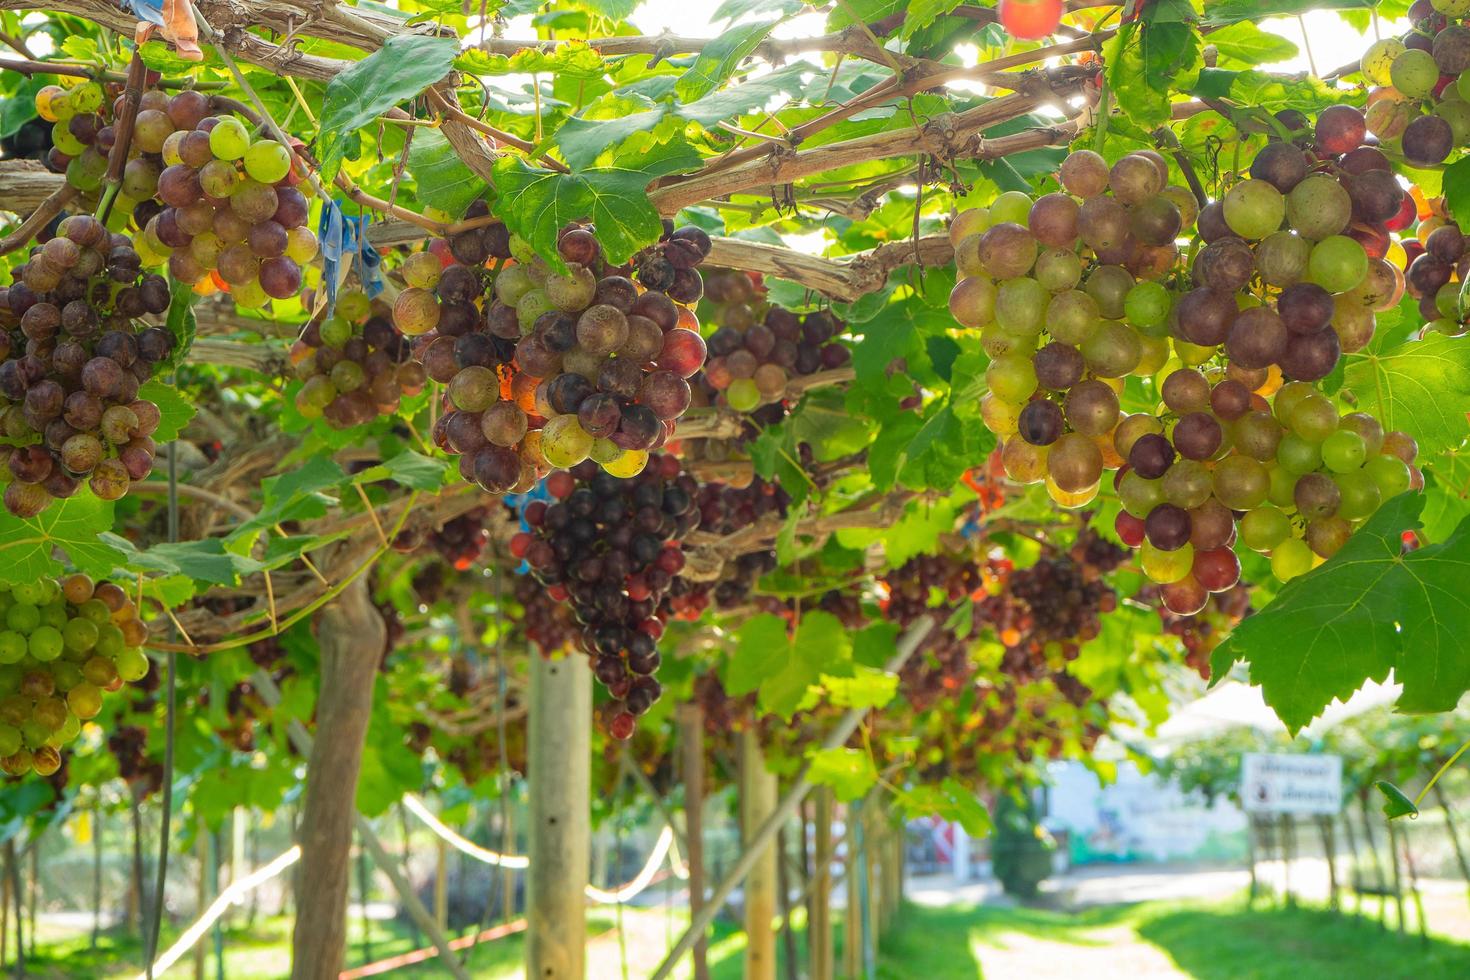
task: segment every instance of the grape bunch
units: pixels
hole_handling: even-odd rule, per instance
[[[946,610],[971,600],[982,585],[982,568],[971,555],[940,554],[915,556],[885,576],[879,589],[888,596],[882,606],[885,620],[905,629],[915,620],[926,614],[947,618]],[[976,667],[969,654],[969,644],[950,627],[940,621],[931,629],[921,644],[900,670],[901,689],[915,710],[926,710],[940,698],[955,696],[973,676]]]
[[[34,103],[39,118],[51,124],[50,135],[51,146],[46,155],[47,166],[54,172],[64,174],[68,183],[82,192],[82,201],[91,203],[101,189],[115,135],[112,121],[121,102],[108,102],[108,88],[94,81],[86,81],[69,88],[48,84],[36,92]],[[118,217],[117,230],[121,230],[131,207],[114,208]],[[155,102],[162,93],[150,92],[151,99]],[[122,98],[114,92],[115,99]]]
[[[123,683],[141,680],[149,671],[149,661],[141,649],[148,632],[123,588],[108,581],[98,584],[80,573],[59,581],[47,578],[0,587],[0,729],[0,770],[11,776],[53,774],[61,764],[60,749],[79,735],[82,723],[101,712],[103,691],[117,691]]]
[[[163,326],[138,327],[133,318],[166,311],[171,300],[168,284],[161,276],[141,273],[141,259],[125,235],[108,232],[101,222],[87,215],[72,215],[60,221],[54,236],[32,249],[27,261],[14,269],[15,283],[0,291],[0,431],[11,444],[4,502],[10,513],[22,518],[36,516],[54,499],[72,496],[85,479],[96,496],[114,501],[150,472],[156,448],[151,437],[162,420],[157,405],[138,397],[139,389],[174,352],[174,335]]]
[[[109,735],[107,741],[108,747],[116,760],[119,775],[129,786],[137,799],[145,798],[161,788],[163,776],[163,765],[147,756],[147,729],[137,725],[122,725],[114,729]]]
[[[1025,484],[1044,480],[1052,498],[1065,507],[1083,506],[1096,495],[1105,465],[1116,465],[1107,438],[1118,422],[1123,377],[1156,372],[1168,358],[1169,289],[1160,281],[1178,262],[1177,237],[1195,215],[1195,201],[1184,188],[1169,185],[1167,163],[1153,150],[1130,153],[1109,168],[1099,155],[1085,150],[1072,153],[1061,165],[1059,190],[1036,199],[1019,192],[1005,192],[989,207],[959,214],[951,228],[960,278],[950,296],[950,310],[962,325],[978,329],[991,362],[987,369],[988,394],[981,401],[982,421],[1004,441],[1002,460],[1009,477]]]
[[[1242,583],[1212,595],[1200,611],[1187,615],[1179,615],[1168,610],[1167,606],[1161,603],[1156,604],[1166,634],[1179,637],[1185,652],[1185,664],[1207,679],[1210,673],[1210,655],[1241,620],[1252,612],[1249,587]],[[1137,597],[1140,601],[1149,602],[1159,598],[1157,585],[1144,586]]]
[[[571,471],[552,474],[546,484],[555,502],[532,501],[522,514],[531,530],[517,534],[511,541],[511,555],[526,560],[534,577],[555,600],[569,602],[579,627],[578,647],[587,654],[596,677],[614,695],[603,716],[608,733],[622,740],[632,735],[636,717],[648,711],[662,691],[654,675],[661,660],[656,644],[664,632],[665,615],[659,606],[686,560],[678,540],[698,525],[697,482],[682,471],[676,457],[657,453],[639,475],[623,479],[601,471],[590,460],[576,464]]]
[[[697,619],[711,603],[726,611],[746,604],[759,578],[775,570],[777,563],[773,548],[741,553],[732,559],[721,560],[697,581],[687,572],[676,579],[667,602],[671,614],[687,620]],[[715,481],[700,483],[696,499],[700,530],[711,534],[728,535],[769,515],[784,517],[790,498],[780,486],[753,476],[750,482],[741,487]]]
[[[446,245],[454,264],[438,270],[431,254],[410,257],[403,272],[409,287],[395,301],[394,320],[405,334],[423,338],[418,353],[430,378],[445,384],[448,409],[436,428],[437,443],[461,457],[461,474],[491,493],[527,488],[547,469],[566,469],[589,458],[615,476],[635,476],[646,463],[650,451],[662,445],[691,400],[688,380],[704,363],[705,347],[692,312],[675,301],[697,302],[702,287],[696,267],[710,249],[709,237],[694,227],[670,231],[665,240],[635,258],[640,285],[604,263],[594,229],[575,225],[562,230],[557,246],[567,273],[558,273],[500,226],[488,225],[470,245],[457,236]],[[493,258],[496,271],[483,268]]]
[[[516,576],[513,595],[522,608],[521,627],[526,637],[536,645],[543,655],[550,656],[566,651],[576,641],[578,626],[567,605],[554,599],[545,588],[530,576]]]
[[[295,298],[302,288],[302,266],[316,256],[319,242],[307,225],[309,202],[298,186],[302,177],[292,148],[270,138],[253,139],[245,123],[233,115],[213,115],[209,98],[187,89],[170,97],[157,91],[144,92],[133,130],[133,148],[138,154],[127,162],[122,175],[121,206],[130,209],[141,232],[137,240],[146,267],[166,263],[172,276],[204,293],[227,288],[238,307],[263,308],[269,300]]]
[[[762,405],[783,400],[791,377],[810,375],[820,370],[839,368],[851,362],[851,350],[836,340],[845,326],[826,310],[801,316],[765,301],[758,278],[745,273],[725,271],[707,278],[706,298],[711,307],[710,321],[720,324],[707,340],[709,357],[703,375],[722,401],[736,411],[750,412]]]
[[[296,377],[303,382],[295,397],[296,408],[305,418],[321,418],[334,428],[348,428],[397,411],[401,397],[419,393],[428,379],[423,364],[411,360],[408,342],[394,327],[390,318],[375,309],[366,294],[352,290],[339,296],[332,315],[310,322],[289,352]]]
[[[1118,595],[1103,576],[1121,566],[1128,553],[1099,536],[1090,526],[1083,525],[1070,549],[1064,553],[1048,547],[1032,566],[1016,569],[1008,559],[990,559],[987,569],[991,577],[986,596],[976,605],[977,621],[987,623],[1005,649],[1000,665],[1001,671],[1021,683],[1050,677],[1064,696],[1078,704],[1087,697],[1064,668],[1080,654],[1081,645],[1100,634],[1102,615],[1116,608]]]
[[[490,515],[490,507],[480,506],[447,521],[428,535],[426,544],[456,571],[465,571],[478,562],[488,546],[490,534],[485,524]]]

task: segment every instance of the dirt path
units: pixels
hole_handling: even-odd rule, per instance
[[[1189,976],[1174,965],[1168,956],[1152,945],[1142,942],[1127,926],[1101,928],[1083,933],[1075,944],[1037,938],[1018,932],[1007,932],[974,946],[986,980],[1146,980],[1169,980]]]

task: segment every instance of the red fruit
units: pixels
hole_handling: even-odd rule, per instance
[[[546,479],[546,488],[551,495],[559,500],[568,497],[575,488],[575,480],[570,474],[564,471],[558,471],[549,475]]]
[[[1115,520],[1115,529],[1123,543],[1131,547],[1141,547],[1145,537],[1145,526],[1144,521],[1125,511],[1120,511]]]
[[[638,626],[639,631],[647,635],[655,641],[661,638],[664,632],[664,624],[659,620],[652,617],[641,622]]]
[[[567,589],[564,585],[558,583],[547,587],[547,593],[554,601],[566,601],[569,597],[569,593]]]
[[[1400,231],[1412,225],[1417,219],[1417,206],[1411,195],[1405,194],[1402,199],[1400,208],[1397,214],[1384,223],[1384,227],[1389,231]]]
[[[436,239],[431,241],[428,247],[428,251],[440,260],[442,267],[447,268],[455,262],[446,239]]]
[[[608,732],[614,739],[625,740],[632,736],[635,726],[635,717],[630,713],[624,711],[613,716],[608,728]]]
[[[1043,38],[1055,32],[1059,24],[1063,10],[1062,0],[1037,0],[1031,3],[1020,0],[999,0],[999,21],[1007,32],[1017,39],[1034,40]]]
[[[543,501],[533,501],[526,506],[523,515],[528,524],[534,527],[542,525],[547,508],[547,504]]]
[[[636,602],[649,598],[651,591],[647,583],[641,575],[631,575],[627,578],[625,587],[629,598]]]
[[[518,558],[523,558],[527,551],[532,540],[532,536],[528,533],[524,532],[520,532],[512,536],[509,547],[512,556]]]

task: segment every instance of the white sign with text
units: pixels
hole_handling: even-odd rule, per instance
[[[1302,815],[1331,815],[1340,812],[1342,796],[1342,760],[1340,756],[1328,754],[1275,754],[1247,753],[1242,756],[1241,784],[1241,803],[1247,812]]]

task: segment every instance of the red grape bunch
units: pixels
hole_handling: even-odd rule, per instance
[[[150,473],[156,448],[151,437],[162,419],[156,405],[138,397],[140,387],[174,351],[174,335],[162,326],[139,327],[134,318],[167,311],[170,301],[169,285],[161,276],[141,273],[141,259],[126,236],[108,232],[98,220],[84,214],[63,218],[52,237],[33,248],[26,262],[14,269],[15,283],[0,291],[0,432],[10,443],[4,503],[9,512],[21,518],[36,516],[54,499],[74,495],[84,479],[98,497],[115,501]]]
[[[1210,655],[1241,620],[1252,612],[1249,587],[1241,583],[1229,589],[1210,595],[1208,602],[1200,611],[1185,616],[1170,612],[1165,604],[1160,603],[1156,606],[1166,634],[1179,637],[1185,652],[1185,664],[1207,679],[1210,674]],[[1141,590],[1136,598],[1147,603],[1157,597],[1158,587],[1150,585]]]
[[[649,452],[662,444],[691,401],[688,379],[704,364],[705,347],[692,312],[674,301],[696,302],[700,291],[697,266],[709,249],[709,238],[695,228],[680,229],[636,259],[643,288],[603,262],[594,229],[575,225],[564,230],[557,245],[568,272],[557,273],[499,226],[487,226],[477,247],[451,239],[449,251],[470,263],[437,270],[431,256],[411,256],[403,271],[410,286],[395,301],[395,321],[406,334],[426,337],[419,354],[430,378],[447,384],[448,409],[436,428],[436,442],[461,456],[461,474],[492,493],[527,488],[548,469],[565,469],[589,458],[615,476],[635,476],[647,462]],[[497,272],[481,271],[485,259],[497,259]]]
[[[709,357],[704,370],[705,379],[727,405],[738,411],[749,412],[761,405],[783,400],[791,377],[812,375],[820,370],[839,368],[851,362],[851,350],[835,339],[845,328],[830,312],[821,311],[801,316],[764,300],[764,290],[755,275],[722,270],[707,277],[706,301],[712,306],[709,320],[719,325],[708,339]]]
[[[166,260],[171,275],[205,293],[227,288],[239,307],[261,308],[271,299],[293,299],[302,289],[302,266],[317,255],[318,241],[308,226],[308,200],[297,186],[303,178],[293,149],[270,138],[254,139],[246,124],[232,114],[215,114],[208,97],[187,89],[170,97],[160,92],[145,92],[133,128],[133,147],[138,153],[124,168],[122,194],[131,201],[134,220],[143,231],[137,241],[149,268]]]
[[[297,410],[306,418],[321,418],[334,428],[348,428],[397,411],[401,397],[421,392],[427,378],[423,364],[409,359],[409,345],[384,312],[376,309],[363,292],[351,291],[339,295],[333,315],[310,322],[290,351],[296,377],[303,382],[294,399]]]
[[[883,605],[884,618],[903,629],[925,614],[946,618],[948,610],[972,600],[982,584],[982,568],[970,555],[939,554],[915,556],[887,574],[882,581],[881,590],[888,595]],[[955,696],[973,677],[976,667],[970,656],[970,644],[941,621],[933,627],[915,653],[900,670],[901,691],[916,710],[925,710],[941,698]]]
[[[676,457],[657,453],[639,475],[623,479],[601,471],[590,460],[576,464],[570,472],[551,474],[546,483],[555,502],[532,501],[522,515],[531,529],[512,538],[511,553],[526,560],[534,577],[555,600],[569,602],[579,626],[578,647],[587,654],[596,677],[614,695],[603,719],[610,735],[623,740],[632,734],[637,716],[647,712],[662,691],[654,676],[661,659],[655,643],[662,636],[666,615],[659,606],[686,561],[678,540],[698,525],[697,482],[682,471]]]
[[[532,576],[516,576],[514,591],[515,598],[522,608],[521,627],[526,637],[535,644],[543,655],[551,656],[566,651],[576,640],[579,628],[567,604],[552,597],[547,589]]]

